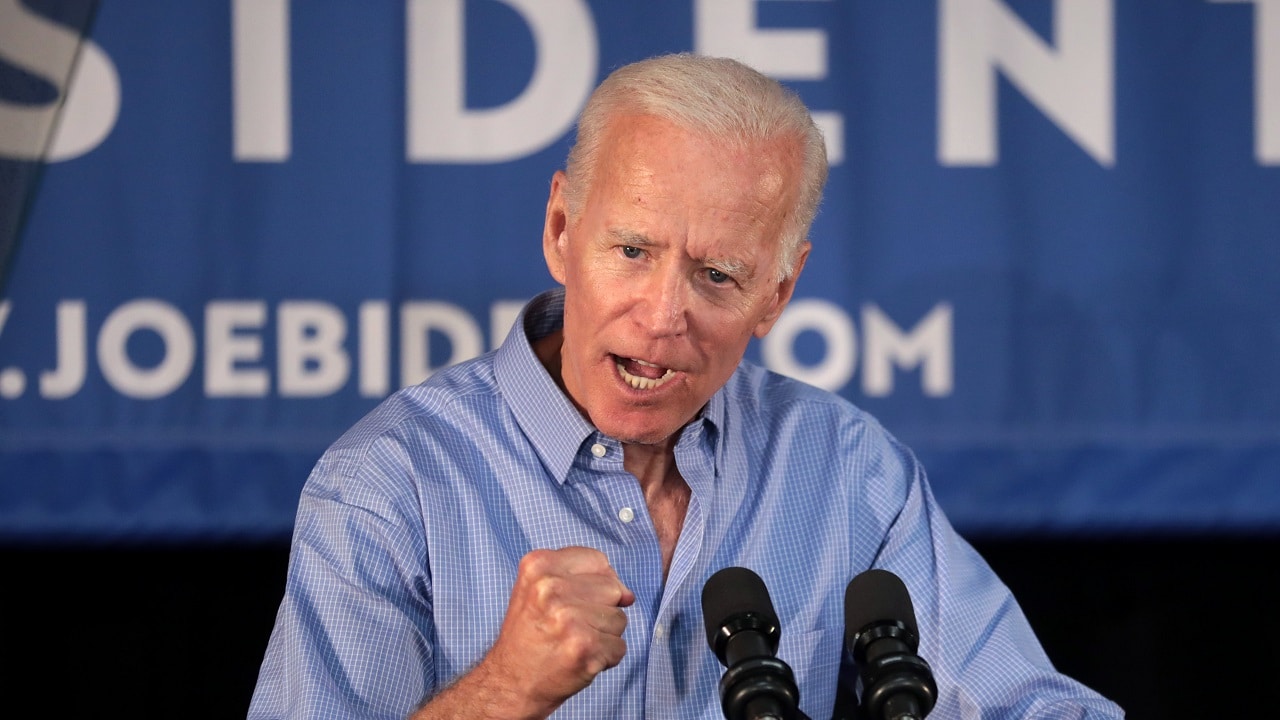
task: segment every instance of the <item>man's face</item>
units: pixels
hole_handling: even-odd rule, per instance
[[[762,144],[745,148],[719,147],[664,120],[646,116],[614,117],[600,148],[595,175],[578,218],[568,218],[564,204],[565,176],[558,172],[553,180],[544,233],[544,252],[552,275],[566,287],[563,340],[559,356],[561,381],[570,398],[602,432],[626,442],[657,444],[669,438],[693,417],[734,372],[752,335],[763,338],[785,307],[808,249],[806,245],[791,280],[777,282],[780,239],[787,214],[794,208],[800,181],[799,143]]]

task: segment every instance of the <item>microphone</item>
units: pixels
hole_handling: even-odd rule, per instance
[[[702,595],[702,606],[708,644],[721,663],[727,668],[719,685],[722,709],[727,720],[808,720],[798,709],[799,694],[790,666],[775,657],[780,637],[780,625],[764,582],[757,574],[747,568],[729,567],[716,572],[705,584]]]
[[[862,684],[861,717],[871,720],[922,720],[935,705],[937,690],[928,662],[915,654],[919,639],[916,619],[907,588],[899,577],[886,570],[872,569],[855,576],[847,586],[844,600],[846,647],[852,649],[853,659],[860,669]]]

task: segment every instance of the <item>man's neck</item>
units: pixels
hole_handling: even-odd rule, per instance
[[[664,580],[668,572],[683,525],[692,492],[677,468],[674,451],[678,434],[658,445],[624,444],[624,467],[638,479],[660,545]]]
[[[654,445],[634,443],[623,443],[624,459],[624,468],[638,479],[647,497],[650,488],[659,489],[672,474],[678,475],[674,451],[679,435],[678,433]]]

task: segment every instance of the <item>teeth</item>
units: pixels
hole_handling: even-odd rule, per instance
[[[620,375],[628,385],[639,390],[652,390],[662,385],[675,375],[675,371],[671,369],[667,369],[664,375],[658,378],[648,378],[636,376],[628,373],[622,363],[618,362],[616,366]],[[634,360],[637,364],[649,367],[660,367],[654,364],[639,360]]]

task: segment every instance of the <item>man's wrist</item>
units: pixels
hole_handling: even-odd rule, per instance
[[[561,703],[548,706],[515,687],[510,675],[494,668],[490,659],[486,658],[439,693],[428,700],[411,716],[411,720],[545,720]]]

